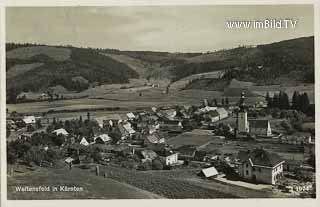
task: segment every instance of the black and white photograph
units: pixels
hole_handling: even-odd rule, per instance
[[[6,178],[6,200],[73,200],[162,199],[257,199],[261,198],[316,199],[316,168],[315,45],[315,13],[313,4],[219,5],[204,5],[44,6],[6,6],[5,11],[5,111],[6,130],[5,137],[6,171],[1,172]]]

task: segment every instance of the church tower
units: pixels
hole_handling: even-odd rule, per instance
[[[240,134],[244,134],[249,133],[249,125],[247,117],[247,112],[245,106],[244,99],[245,101],[244,91],[243,93],[242,91],[240,100],[239,105],[239,107],[240,109],[237,115],[237,133]]]

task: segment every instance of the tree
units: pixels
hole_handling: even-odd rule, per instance
[[[267,103],[269,101],[270,97],[269,91],[267,91],[265,99]]]
[[[272,104],[274,108],[279,108],[279,94],[275,93],[273,97],[273,104]]]
[[[298,92],[296,91],[294,91],[292,98],[292,106],[291,108],[296,110],[300,110],[300,96]]]
[[[40,129],[41,128],[42,128],[41,120],[39,119],[37,119],[36,122],[36,128]]]
[[[308,109],[310,104],[309,99],[307,93],[303,93],[301,96],[300,100],[301,102],[301,111],[305,113],[306,113]]]
[[[159,159],[154,159],[152,162],[152,169],[155,170],[162,170],[163,169],[163,165]]]
[[[225,100],[226,101],[226,105],[229,105],[229,100],[227,96]]]

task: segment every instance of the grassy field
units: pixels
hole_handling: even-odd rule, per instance
[[[132,171],[120,168],[113,167],[107,166],[102,166],[100,171],[104,171],[108,173],[108,177],[119,181],[124,182],[137,187],[157,194],[167,198],[179,199],[192,198],[204,199],[209,198],[236,198],[237,196],[229,194],[228,192],[223,192],[191,184],[187,180],[177,179],[185,174],[186,172],[182,174],[178,172],[177,176],[168,176],[168,174],[160,175],[162,174],[155,171],[149,172],[140,172]],[[191,175],[195,173],[196,172],[191,172]],[[168,172],[169,174],[172,172]]]
[[[202,134],[198,133],[186,132],[170,139],[167,142],[168,144],[174,146],[174,148],[177,148],[184,145],[193,145],[198,147],[207,143],[211,141],[215,141],[219,142],[220,139],[218,138],[213,137],[213,135],[207,134]]]
[[[119,107],[123,110],[135,110],[138,108],[149,108],[153,106],[157,106],[184,105],[201,104],[202,100],[206,98],[210,100],[216,98],[221,101],[222,92],[215,91],[193,90],[185,90],[181,91],[177,90],[170,90],[169,94],[163,94],[164,88],[143,88],[139,87],[138,89],[130,89],[106,88],[94,89],[78,94],[80,96],[89,96],[86,98],[82,98],[66,100],[62,100],[50,102],[46,101],[14,104],[7,104],[8,111],[16,111],[20,113],[25,113],[46,112],[50,110],[54,110],[57,112],[64,110],[95,109],[100,109],[108,107]],[[246,100],[248,104],[264,99],[260,97],[251,97]],[[233,97],[228,99],[230,103],[234,103],[238,101],[239,97]]]
[[[19,175],[12,176],[8,176],[8,199],[11,200],[31,200],[38,199],[36,200],[57,199],[137,199],[160,198],[160,196],[150,192],[137,188],[125,183],[121,183],[112,179],[95,176],[93,172],[88,171],[77,168],[73,168],[72,170],[64,169],[50,169],[42,168],[34,172],[30,172]],[[49,187],[60,186],[72,186],[81,187],[85,190],[81,192],[16,192],[16,186],[51,186]]]

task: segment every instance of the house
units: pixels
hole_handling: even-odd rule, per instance
[[[144,159],[142,160],[145,161],[151,161],[158,157],[157,153],[151,150],[144,150],[140,152],[142,153],[141,154]]]
[[[118,126],[118,128],[122,136],[122,139],[129,138],[127,137],[132,137],[136,132],[133,128],[132,130],[131,124],[128,122],[124,122],[126,123],[120,123]]]
[[[88,146],[89,144],[89,142],[83,137],[80,142],[81,145]]]
[[[198,112],[202,113],[206,113],[211,111],[215,111],[217,108],[218,107],[213,107],[208,106],[198,109]]]
[[[110,114],[100,117],[95,118],[95,119],[98,123],[101,128],[105,127],[106,126],[113,127],[117,125],[119,123],[125,120],[127,120],[127,116],[126,115],[114,114]]]
[[[35,116],[26,116],[23,118],[23,122],[24,121],[26,125],[31,124],[35,124],[36,123],[36,119]]]
[[[131,112],[129,113],[126,114],[126,115],[129,120],[132,120],[136,118],[136,116]]]
[[[68,164],[72,163],[74,160],[72,157],[69,157],[65,159],[65,162]]]
[[[210,167],[208,168],[202,169],[200,173],[200,175],[206,178],[210,178],[217,177],[219,174],[215,167]]]
[[[226,109],[224,108],[217,108],[216,110],[219,115],[219,120],[220,120],[224,119],[228,117],[228,113]]]
[[[69,133],[64,129],[62,128],[55,130],[52,132],[55,133],[57,135],[63,134],[61,135],[65,136],[68,136]]]
[[[104,144],[112,141],[112,138],[106,134],[102,134],[94,137],[94,142],[97,143]]]
[[[249,133],[252,135],[254,135],[268,137],[272,136],[272,133],[270,124],[269,120],[263,119],[255,119],[253,120],[249,120]]]
[[[279,181],[283,174],[283,165],[285,161],[278,156],[277,154],[268,152],[263,149],[256,149],[252,151],[239,151],[238,157],[240,162],[238,166],[238,170],[239,176],[246,180],[249,180],[253,182],[272,184],[273,185]]]
[[[150,135],[147,135],[145,139],[144,140],[144,145],[148,146],[148,145],[164,143],[165,141],[165,139],[160,137],[158,134],[154,134]]]
[[[197,150],[195,146],[191,145],[184,145],[178,148],[177,149],[177,150],[179,154],[179,158],[183,160],[193,160],[195,156]]]
[[[177,164],[178,162],[178,153],[174,153],[173,151],[167,151],[167,153],[163,156],[165,161],[165,165],[167,166],[171,166]]]

